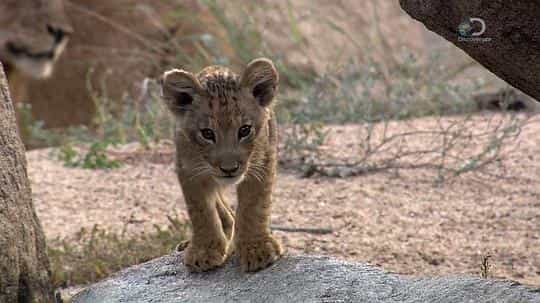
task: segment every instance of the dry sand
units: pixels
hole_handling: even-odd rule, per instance
[[[290,254],[301,253],[320,254],[379,265],[389,271],[416,275],[465,274],[479,275],[482,257],[490,253],[492,266],[490,273],[492,277],[510,279],[540,287],[540,122],[528,126],[520,136],[517,148],[505,161],[507,172],[514,179],[493,179],[479,182],[474,178],[465,176],[449,184],[434,186],[430,171],[402,171],[397,175],[393,173],[381,173],[339,179],[323,177],[302,178],[298,172],[281,169],[275,191],[272,222],[279,226],[332,228],[333,233],[324,235],[275,231]],[[187,218],[182,196],[174,174],[172,159],[173,146],[165,144],[151,152],[140,152],[136,145],[131,144],[116,152],[125,162],[121,168],[110,170],[89,170],[65,167],[51,155],[51,149],[27,152],[29,172],[36,208],[48,238],[69,237],[82,228],[97,225],[119,232],[125,225],[130,233],[152,230],[154,224],[166,225],[168,215]],[[358,126],[333,126],[326,148],[340,150],[346,145],[353,149]],[[434,123],[428,118],[411,121],[405,126]]]

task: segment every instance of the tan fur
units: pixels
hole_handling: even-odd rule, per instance
[[[96,96],[106,96],[108,106],[116,117],[122,116],[124,102],[131,100],[127,95],[137,100],[141,93],[140,86],[145,77],[157,77],[174,62],[188,62],[187,58],[191,58],[199,53],[200,41],[196,39],[186,39],[209,33],[222,45],[222,41],[228,41],[226,31],[207,8],[199,0],[177,1],[133,0],[72,0],[64,2],[66,13],[74,30],[65,51],[55,64],[54,73],[50,78],[40,80],[26,79],[18,86],[26,92],[26,96],[16,99],[31,104],[33,117],[37,120],[43,121],[45,128],[60,128],[83,124],[92,126],[96,116]],[[233,58],[233,50],[225,51],[220,45],[220,55]],[[177,56],[168,52],[181,50],[183,55]],[[184,12],[173,17],[170,12]],[[18,97],[22,93],[12,90]],[[189,16],[184,16],[185,12],[190,12]]]
[[[71,27],[66,18],[62,0],[1,0],[0,5],[0,59],[7,67],[8,79],[12,73],[18,72],[33,78],[44,78],[50,76],[55,62],[62,52],[72,31]]]
[[[226,68],[215,66],[208,67],[196,75],[182,70],[173,70],[163,73],[162,82],[164,100],[176,118],[176,166],[178,178],[185,197],[187,207],[193,228],[193,236],[185,251],[184,262],[191,271],[206,271],[223,264],[235,249],[239,253],[241,268],[246,271],[255,271],[266,267],[276,261],[282,253],[281,246],[271,234],[269,224],[272,188],[275,180],[276,165],[277,131],[272,105],[278,82],[278,73],[269,59],[258,59],[249,63],[241,78]],[[227,185],[237,185],[238,203],[236,218],[221,193]],[[243,136],[246,124],[251,126],[249,135]],[[205,135],[204,129],[212,130],[213,136]]]

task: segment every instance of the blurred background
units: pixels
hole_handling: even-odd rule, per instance
[[[19,127],[28,150],[29,171],[36,208],[47,236],[55,286],[74,286],[99,280],[122,268],[169,252],[189,231],[183,199],[174,174],[173,120],[160,100],[157,79],[166,69],[179,68],[195,72],[211,64],[223,64],[239,73],[250,60],[263,56],[274,60],[281,79],[276,110],[281,127],[280,171],[274,197],[273,228],[290,253],[316,253],[379,265],[388,270],[406,274],[468,273],[485,277],[509,278],[533,285],[540,285],[540,230],[540,175],[537,106],[535,101],[508,86],[453,45],[425,29],[400,9],[398,1],[292,0],[273,1],[153,0],[43,0],[55,14],[64,14],[72,28],[65,51],[58,57],[51,77],[37,79],[0,52],[0,59],[7,67],[10,89],[17,108]],[[0,27],[0,40],[23,25],[30,14],[14,14],[14,7],[34,1],[3,0],[9,9],[0,10],[0,24],[6,20],[16,25]],[[46,30],[58,38],[55,27]],[[19,48],[10,47],[13,53],[24,52]]]
[[[147,125],[161,120],[162,109],[152,98],[156,90],[154,81],[165,69],[181,68],[195,72],[210,64],[225,64],[238,71],[253,58],[265,56],[275,61],[282,76],[279,109],[282,122],[323,117],[326,122],[354,122],[367,111],[366,104],[370,104],[370,115],[390,115],[402,118],[428,115],[436,113],[449,114],[479,110],[471,95],[482,90],[495,91],[505,85],[457,49],[430,32],[403,12],[396,1],[365,1],[358,3],[351,1],[260,1],[253,3],[246,1],[219,2],[215,1],[81,1],[65,1],[65,13],[73,28],[67,48],[56,63],[52,77],[36,80],[26,75],[18,75],[12,86],[14,99],[19,102],[21,128],[28,148],[58,144],[61,140],[45,130],[85,126],[102,136],[117,136],[122,141],[133,139],[133,132],[161,133],[169,126]],[[317,96],[315,101],[308,98],[320,85],[326,86],[324,96]],[[153,115],[155,121],[146,121]]]

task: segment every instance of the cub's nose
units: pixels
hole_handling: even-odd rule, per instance
[[[219,165],[220,170],[224,173],[230,175],[238,171],[238,170],[240,166],[238,162],[233,162],[235,163],[224,163]]]

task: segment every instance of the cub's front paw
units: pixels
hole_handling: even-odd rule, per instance
[[[237,247],[240,257],[241,270],[249,272],[256,271],[267,267],[279,259],[282,254],[282,248],[278,241],[270,235],[261,238],[241,240],[237,243]]]
[[[211,243],[204,245],[193,245],[193,242],[190,242],[185,250],[184,257],[184,264],[188,269],[193,272],[200,272],[207,271],[222,265],[226,260],[228,255],[227,250],[227,243]]]

